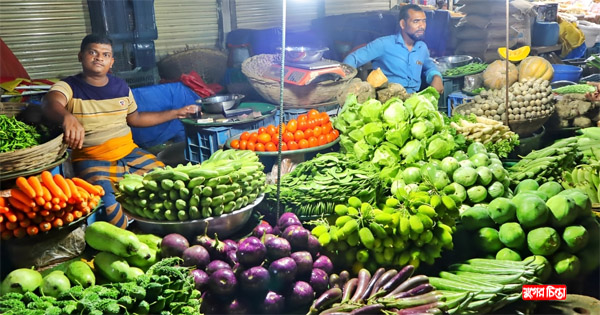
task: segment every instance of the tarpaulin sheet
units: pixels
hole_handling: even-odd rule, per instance
[[[140,112],[157,111],[163,111],[173,109],[177,109],[187,105],[194,104],[199,97],[190,89],[180,82],[175,83],[171,83],[133,88],[132,91]],[[142,148],[146,148],[165,143],[169,141],[178,142],[185,141],[185,133],[182,122],[176,119],[152,127],[136,128],[132,128],[133,138],[135,143]]]

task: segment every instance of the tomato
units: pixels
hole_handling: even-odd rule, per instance
[[[297,129],[303,131],[309,128],[308,125],[308,121],[300,121],[299,120]]]
[[[318,117],[319,117],[320,113],[316,109],[313,109],[309,110],[308,114],[308,118],[309,120],[313,120]]]
[[[298,142],[303,139],[304,139],[305,136],[303,132],[304,131],[298,130],[294,133],[294,140]]]
[[[315,123],[315,126],[321,126],[323,125],[323,121],[321,117],[320,118],[320,114],[318,117],[314,119]]]
[[[267,126],[266,130],[267,134],[271,135],[272,136],[277,133],[277,129],[274,125],[270,125],[268,126]]]
[[[308,129],[304,130],[304,132],[305,138],[309,138],[313,136],[314,136],[314,130],[312,129]]]
[[[314,147],[318,146],[318,139],[315,137],[311,137],[308,139],[309,147]]]
[[[256,143],[256,142],[258,138],[258,133],[256,132],[252,132],[254,133],[251,133],[248,139],[248,143]]]
[[[285,142],[289,142],[294,140],[294,133],[293,133],[290,131],[286,131],[282,136],[283,141]]]
[[[250,136],[250,133],[248,131],[244,131],[240,136],[239,140],[240,139],[241,140],[248,140]]]
[[[267,128],[265,127],[260,127],[258,130],[258,134],[266,133],[267,132]]]
[[[299,149],[299,146],[297,142],[292,140],[293,141],[291,141],[287,144],[290,151],[291,150],[295,150]]]
[[[284,134],[286,131],[286,124],[282,124],[274,129],[276,129],[276,134],[279,134],[279,128],[282,127],[282,132],[280,133]]]
[[[303,122],[301,121],[307,122],[308,120],[308,115],[306,114],[301,114],[303,115],[299,115],[297,119],[298,123]]]
[[[330,123],[332,122],[329,122],[325,124],[321,127],[322,131],[322,134],[327,134],[331,132],[333,128],[332,124]]]
[[[328,144],[329,143],[332,142],[335,138],[335,137],[332,133],[328,133],[326,136],[326,140]]]
[[[322,112],[321,114],[320,112],[320,117],[322,121],[322,124],[326,124],[330,122],[330,118],[328,114],[326,112]]]
[[[265,150],[265,145],[262,143],[257,143],[255,149],[256,151],[260,152],[264,152]]]
[[[265,145],[265,150],[269,152],[272,152],[277,151],[277,148],[275,144],[271,142],[270,142]]]
[[[328,143],[326,136],[322,134],[318,138],[318,142],[319,146],[323,145],[327,143]]]
[[[275,134],[271,136],[271,141],[269,142],[275,143],[273,144],[278,145],[279,141],[279,135],[277,134]]]
[[[241,140],[240,143],[239,148],[242,150],[246,150],[247,148],[247,142],[248,144],[247,140]]]
[[[293,119],[288,122],[286,130],[291,132],[294,133],[298,128],[298,122],[294,119]]]
[[[317,125],[314,129],[314,136],[318,138],[320,136],[324,133],[322,133],[322,128],[318,126]]]
[[[265,144],[271,141],[271,135],[265,132],[266,133],[260,133],[258,136],[257,141],[260,143]]]
[[[236,140],[231,141],[230,145],[231,147],[231,148],[235,149],[239,149],[240,147],[240,141],[236,139]]]
[[[300,149],[305,149],[309,147],[309,142],[305,139],[303,139],[298,142],[298,144]]]
[[[255,151],[255,143],[253,142],[248,142],[247,145],[247,150],[254,151]]]
[[[337,129],[333,129],[331,132],[334,136],[335,138],[333,139],[337,139],[337,138],[339,135],[339,131]]]
[[[281,149],[281,151],[288,151],[288,147],[286,143],[284,142],[282,142]]]
[[[317,125],[317,124],[316,120],[312,119],[311,118],[308,122],[308,128],[314,129]]]

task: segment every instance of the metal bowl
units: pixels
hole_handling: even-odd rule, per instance
[[[329,50],[327,47],[323,48],[316,48],[301,46],[296,47],[285,47],[285,57],[287,62],[300,63],[311,63],[319,61],[322,59],[323,53]],[[281,48],[278,49],[281,50]]]
[[[466,55],[456,55],[452,56],[446,56],[433,59],[438,66],[438,70],[443,73],[447,70],[469,64],[469,63],[473,62],[474,57]]]
[[[206,228],[207,234],[212,236],[216,233],[219,238],[223,239],[239,231],[248,221],[252,213],[253,208],[263,200],[265,194],[260,194],[255,201],[242,208],[227,214],[216,217],[212,217],[204,219],[184,221],[158,221],[140,217],[136,215],[126,212],[127,216],[134,219],[134,223],[139,229],[145,233],[150,233],[164,236],[171,233],[177,233],[188,237],[192,237],[203,234]]]
[[[227,95],[223,95],[210,97],[196,100],[196,104],[201,105],[202,107],[202,111],[207,113],[218,114],[223,113],[224,110],[228,110],[236,108],[241,102],[242,98],[244,98],[244,95],[238,94],[229,94]]]

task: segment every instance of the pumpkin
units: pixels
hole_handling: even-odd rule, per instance
[[[550,81],[552,79],[554,70],[550,62],[543,58],[538,56],[530,56],[521,61],[518,67],[519,73],[519,81],[521,82],[527,79],[535,79],[539,78]]]
[[[506,76],[506,61],[502,60],[497,60],[492,62],[483,73],[484,86],[489,89],[500,89],[505,86]],[[513,64],[509,62],[509,86],[513,84],[518,78],[518,72],[517,67]]]
[[[512,62],[520,61],[524,59],[529,55],[530,51],[530,47],[528,46],[524,46],[514,50],[509,48],[508,52],[508,57],[509,61],[514,61]],[[504,59],[506,59],[506,48],[504,47],[499,47],[498,50],[499,55]]]
[[[367,82],[372,86],[375,88],[377,88],[381,87],[388,82],[387,78],[380,68],[377,68],[377,69],[370,72],[367,78]]]

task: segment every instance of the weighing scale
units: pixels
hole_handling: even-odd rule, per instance
[[[345,77],[346,75],[340,63],[326,60],[321,60],[313,63],[286,63],[284,70],[284,82],[287,83],[301,86],[333,79],[335,81]],[[280,81],[281,68],[281,64],[272,64],[269,69],[265,72],[263,76],[276,81]]]

